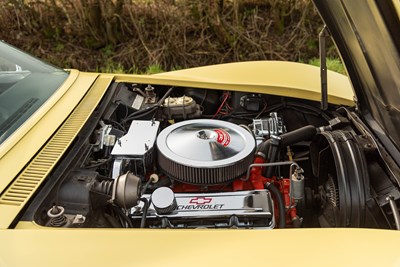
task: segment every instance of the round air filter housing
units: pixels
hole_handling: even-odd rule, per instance
[[[255,138],[249,131],[235,124],[218,120],[200,119],[198,120],[190,120],[177,123],[165,128],[159,135],[157,139],[158,155],[158,162],[159,166],[168,176],[181,182],[202,185],[208,185],[225,183],[233,180],[239,177],[245,173],[249,165],[253,162],[253,158],[256,146]]]

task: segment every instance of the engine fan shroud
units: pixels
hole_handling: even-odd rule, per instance
[[[338,130],[331,132],[323,132],[316,136],[311,145],[310,149],[314,176],[318,178],[318,185],[326,189],[321,191],[326,195],[326,200],[322,204],[322,213],[319,218],[321,226],[326,227],[361,227],[365,225],[367,208],[365,204],[369,190],[369,179],[366,160],[363,152],[358,144],[356,139],[352,133],[347,131]],[[327,164],[328,161],[333,164]]]

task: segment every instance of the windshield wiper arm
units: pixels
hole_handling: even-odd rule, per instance
[[[10,116],[2,123],[0,125],[0,136],[2,136],[11,126],[29,110],[39,99],[37,98],[31,98],[25,102],[19,109]]]

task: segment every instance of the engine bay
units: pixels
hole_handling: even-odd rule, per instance
[[[381,150],[353,108],[330,105],[328,111],[321,110],[318,102],[257,93],[125,83],[114,84],[59,166],[53,173],[23,218],[47,227],[134,228],[170,228],[179,229],[202,228],[259,228],[264,229],[310,227],[354,227],[393,228],[396,215],[391,207],[400,196],[394,180],[381,157]]]

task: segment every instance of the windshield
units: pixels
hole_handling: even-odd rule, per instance
[[[0,42],[0,144],[3,142],[25,122],[60,86],[68,76],[68,73],[61,69],[54,67],[39,60],[3,42]]]

